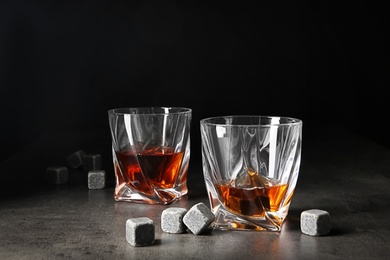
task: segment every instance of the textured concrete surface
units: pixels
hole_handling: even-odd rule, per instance
[[[171,205],[145,205],[114,201],[113,196],[114,189],[112,185],[100,190],[89,190],[86,178],[70,173],[70,180],[67,184],[51,186],[31,187],[24,190],[5,189],[4,180],[12,181],[12,176],[0,178],[2,190],[0,198],[0,259],[210,259],[387,259],[390,254],[390,217],[390,149],[361,138],[351,133],[338,129],[321,133],[304,131],[304,139],[301,172],[287,219],[280,233],[261,232],[223,231],[214,230],[198,236],[186,232],[182,234],[169,234],[161,230],[161,212],[168,207],[181,207],[189,209],[197,203],[202,202],[209,205],[202,177],[201,163],[194,163],[189,173],[189,193],[187,197]],[[154,221],[156,233],[154,245],[144,247],[134,247],[127,243],[125,225],[127,218],[148,217]],[[314,237],[303,234],[300,230],[300,215],[302,211],[313,208],[320,208],[329,212],[332,217],[332,230],[327,236]],[[12,158],[1,163],[2,174],[13,174]],[[111,165],[105,168],[108,174],[114,174]]]

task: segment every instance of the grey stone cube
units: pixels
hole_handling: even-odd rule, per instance
[[[51,184],[63,184],[67,182],[68,180],[68,170],[66,167],[62,166],[51,166],[46,169],[46,181]]]
[[[187,213],[187,209],[183,208],[175,207],[171,207],[162,211],[161,218],[161,228],[164,232],[169,233],[182,233],[186,231],[187,229],[186,225],[183,222],[183,218],[186,213]]]
[[[101,155],[99,154],[86,154],[83,159],[83,166],[84,170],[90,171],[93,170],[100,170],[101,168]]]
[[[312,210],[307,210],[302,212],[301,214],[300,221],[301,232],[308,235],[313,236],[320,236],[325,235],[329,233],[331,229],[331,219],[330,215],[327,211],[316,209],[310,209]]]
[[[91,189],[101,189],[105,188],[106,184],[106,172],[103,170],[96,170],[92,171],[89,171],[88,174],[88,188]]]
[[[201,203],[196,204],[188,210],[188,212],[184,215],[183,220],[184,223],[190,231],[196,235],[200,234],[207,229],[214,220],[215,218],[214,214],[211,211],[204,203],[200,202]]]
[[[133,218],[127,219],[126,224],[126,239],[129,244],[133,246],[147,246],[153,244],[155,239],[155,227],[153,222],[154,221],[149,218],[145,217],[141,217],[137,218]]]
[[[68,160],[69,166],[73,169],[75,169],[81,167],[83,165],[83,161],[85,154],[86,153],[82,150],[79,150],[71,154],[67,157],[67,162]]]

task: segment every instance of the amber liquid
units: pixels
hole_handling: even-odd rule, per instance
[[[178,182],[182,160],[184,153],[182,152],[175,152],[167,150],[162,151],[160,150],[149,150],[140,154],[136,154],[131,152],[116,152],[116,157],[118,162],[115,168],[117,179],[117,184],[120,185],[126,183],[140,192],[149,195],[153,195],[155,188],[165,189],[174,187],[178,183],[180,184],[186,181],[186,171]]]
[[[259,187],[234,187],[229,184],[219,185],[221,184],[216,184],[216,187],[219,193],[223,203],[228,209],[235,213],[247,216],[256,217],[264,217],[265,211],[276,212],[280,207],[282,201],[285,196],[287,189],[287,184],[271,186]]]

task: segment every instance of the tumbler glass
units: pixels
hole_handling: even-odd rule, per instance
[[[287,215],[298,177],[301,157],[302,121],[296,118],[263,116],[235,115],[201,119],[200,124],[201,130],[202,152],[203,172],[211,208],[216,217],[213,224],[214,228],[226,230],[255,230],[280,231],[283,223]]]
[[[149,204],[169,204],[177,200],[187,193],[187,175],[190,157],[190,141],[191,109],[178,107],[140,107],[138,108],[120,108],[109,110],[108,114],[112,140],[112,151],[116,182],[114,197],[115,201],[126,201]]]

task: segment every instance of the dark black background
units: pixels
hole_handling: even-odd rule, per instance
[[[51,154],[57,154],[61,148],[58,143],[90,137],[89,133],[101,141],[100,148],[109,152],[110,144],[107,110],[117,107],[154,106],[184,106],[193,108],[192,139],[192,156],[197,160],[200,156],[199,120],[204,117],[232,114],[282,115],[300,118],[304,121],[304,133],[321,126],[339,126],[348,128],[374,141],[389,146],[388,112],[390,74],[389,29],[389,5],[387,1],[308,1],[297,3],[264,3],[250,4],[242,2],[155,1],[16,1],[0,2],[0,68],[1,158],[6,159],[36,139],[48,137]]]

